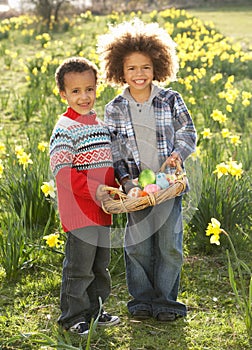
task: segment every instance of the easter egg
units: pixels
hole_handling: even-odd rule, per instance
[[[127,195],[128,196],[132,198],[137,198],[141,196],[141,192],[142,192],[140,188],[139,187],[135,187],[131,189],[130,190]]]
[[[176,177],[176,175],[174,174],[166,174],[166,178],[168,181],[170,185],[175,183]]]
[[[148,193],[148,194],[150,193],[154,193],[160,190],[161,189],[159,185],[155,184],[148,184],[144,187],[144,191]]]
[[[162,189],[168,188],[170,184],[169,183],[166,177],[166,174],[164,173],[158,173],[156,176],[156,184],[160,186],[161,190]]]
[[[138,178],[138,183],[141,188],[144,188],[146,185],[151,184],[155,184],[156,180],[156,177],[154,172],[150,169],[145,169],[141,171]]]

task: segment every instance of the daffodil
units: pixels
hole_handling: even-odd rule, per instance
[[[43,141],[41,142],[39,142],[38,146],[38,150],[42,151],[40,152],[45,152],[45,151],[48,147],[48,143]]]
[[[231,160],[227,162],[227,164],[229,168],[228,170],[230,174],[236,178],[236,180],[240,179],[243,173],[242,167],[242,163],[239,163],[238,165],[237,161],[235,161],[231,159]]]
[[[55,195],[56,189],[56,188],[53,180],[48,181],[50,182],[43,182],[43,186],[42,184],[41,189],[45,196],[46,197],[50,196],[51,198],[55,198],[56,194]]]
[[[250,100],[248,99],[244,99],[242,100],[242,104],[244,107],[248,107],[250,104]]]
[[[0,177],[1,179],[4,169],[4,168],[2,160],[0,158]]]
[[[220,240],[219,242],[220,235],[222,232],[221,226],[220,222],[216,219],[215,218],[211,218],[211,223],[209,223],[207,228],[206,230],[206,234],[207,236],[211,236],[210,239],[210,243],[213,244],[220,245]]]
[[[230,138],[231,145],[232,144],[236,146],[239,144],[241,144],[240,137],[239,135],[231,135]]]
[[[212,134],[209,128],[205,128],[201,133],[204,139],[210,139],[212,136]]]
[[[216,169],[212,172],[215,174],[216,173],[219,180],[223,175],[228,175],[229,171],[229,167],[226,163],[222,162],[222,163],[216,165]]]
[[[226,114],[223,114],[220,110],[216,109],[211,113],[211,117],[212,117],[214,121],[218,121],[220,123],[224,123],[227,119]]]
[[[16,145],[15,148],[15,153],[18,158],[23,155],[24,151],[24,148],[22,146],[18,145]]]
[[[46,240],[46,244],[51,248],[55,248],[53,247],[59,248],[64,242],[61,240],[59,240],[59,234],[54,233],[54,234],[47,235],[42,238],[45,240]]]
[[[28,153],[24,152],[19,156],[18,157],[18,161],[20,165],[23,165],[24,170],[29,164],[33,164],[33,162],[30,157],[31,157],[31,154],[26,154]]]
[[[193,161],[195,161],[200,157],[201,151],[200,147],[197,146],[195,150],[196,151],[192,153],[190,157],[191,157]]]
[[[230,137],[231,133],[230,132],[227,128],[225,128],[221,130],[221,134],[223,138],[227,138]]]
[[[0,155],[3,154],[7,153],[6,152],[6,148],[4,144],[5,143],[0,142]]]
[[[233,108],[232,105],[228,104],[226,105],[226,109],[228,112],[232,112]]]
[[[223,78],[223,77],[222,73],[219,73],[215,74],[215,75],[211,77],[210,81],[213,85],[214,84]]]

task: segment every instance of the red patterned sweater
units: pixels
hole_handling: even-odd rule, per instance
[[[97,118],[95,112],[91,111],[88,115],[80,115],[69,107],[65,114],[61,115],[53,130],[50,142],[50,162],[51,168],[56,180],[59,213],[62,226],[65,232],[87,226],[101,225],[106,226],[112,224],[112,216],[104,212],[95,197],[96,191],[99,184],[104,184],[115,187],[116,186],[114,174],[111,150],[111,141],[109,131],[102,121]]]

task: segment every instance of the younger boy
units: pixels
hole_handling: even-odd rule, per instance
[[[103,211],[99,201],[108,195],[103,190],[103,184],[110,186],[116,186],[115,182],[111,150],[110,134],[102,121],[97,118],[93,107],[96,99],[97,67],[87,59],[76,57],[72,57],[63,62],[56,71],[55,77],[61,98],[67,100],[68,104],[67,111],[61,115],[54,128],[50,141],[50,163],[52,171],[56,179],[59,214],[63,229],[67,234],[65,257],[63,264],[62,281],[60,302],[61,306],[61,314],[58,323],[65,329],[83,336],[89,332],[89,324],[92,317],[97,317],[99,310],[99,296],[103,303],[110,293],[111,287],[111,280],[108,268],[110,260],[110,228],[112,217]],[[98,321],[98,325],[114,325],[119,323],[119,317],[110,315],[103,311]]]

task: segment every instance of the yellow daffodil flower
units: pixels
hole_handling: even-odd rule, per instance
[[[210,81],[213,85],[214,84],[223,78],[223,77],[222,73],[219,73],[215,74],[215,75],[211,77]]]
[[[46,244],[51,248],[55,248],[53,247],[59,248],[64,242],[60,240],[59,239],[59,234],[49,234],[51,235],[47,235],[42,238],[45,240],[46,240]]]
[[[242,104],[244,107],[248,107],[250,105],[250,101],[248,99],[244,99],[243,101],[242,99]]]
[[[197,146],[195,150],[196,151],[192,153],[190,157],[191,157],[193,161],[195,161],[199,158],[201,154],[201,150],[200,147]]]
[[[237,164],[237,161],[235,161],[231,159],[231,160],[227,162],[227,163],[229,167],[229,173],[236,178],[236,180],[240,179],[243,173],[242,167],[242,163]]]
[[[38,146],[38,150],[42,151],[40,152],[45,152],[45,151],[48,147],[48,143],[43,141],[41,142],[39,142]]]
[[[22,146],[16,145],[15,148],[15,153],[18,158],[24,153],[24,148]]]
[[[230,138],[231,145],[232,144],[236,146],[239,144],[241,144],[240,137],[239,135],[231,135]]]
[[[209,128],[205,128],[201,133],[202,134],[204,139],[210,139],[212,136],[212,134]]]
[[[2,160],[0,158],[0,177],[1,179],[4,169],[4,168]]]
[[[5,143],[1,143],[0,141],[0,155],[3,154],[7,153],[6,152],[6,148],[4,144]]]
[[[226,128],[225,128],[221,130],[221,134],[223,138],[229,138],[231,134],[229,130]]]
[[[24,152],[19,156],[18,157],[18,161],[20,165],[23,165],[24,170],[29,164],[33,164],[33,162],[30,157],[31,157],[31,154],[26,154],[28,153]]]
[[[228,165],[226,163],[222,162],[222,163],[216,165],[216,169],[213,172],[215,175],[216,173],[219,180],[223,175],[228,175],[229,169]]]
[[[55,185],[53,180],[48,181],[50,182],[43,182],[43,186],[42,184],[41,189],[45,196],[46,197],[50,196],[51,198],[55,198],[56,194],[55,195],[56,190]]]
[[[211,117],[212,117],[214,121],[218,121],[220,123],[224,123],[227,119],[226,114],[223,114],[220,110],[216,109],[211,113]]]
[[[213,244],[220,245],[219,239],[220,237],[221,232],[222,234],[222,229],[220,228],[221,224],[220,223],[217,219],[213,218],[211,218],[211,223],[209,223],[207,228],[206,230],[206,234],[207,236],[211,236],[210,239],[210,243]]]

